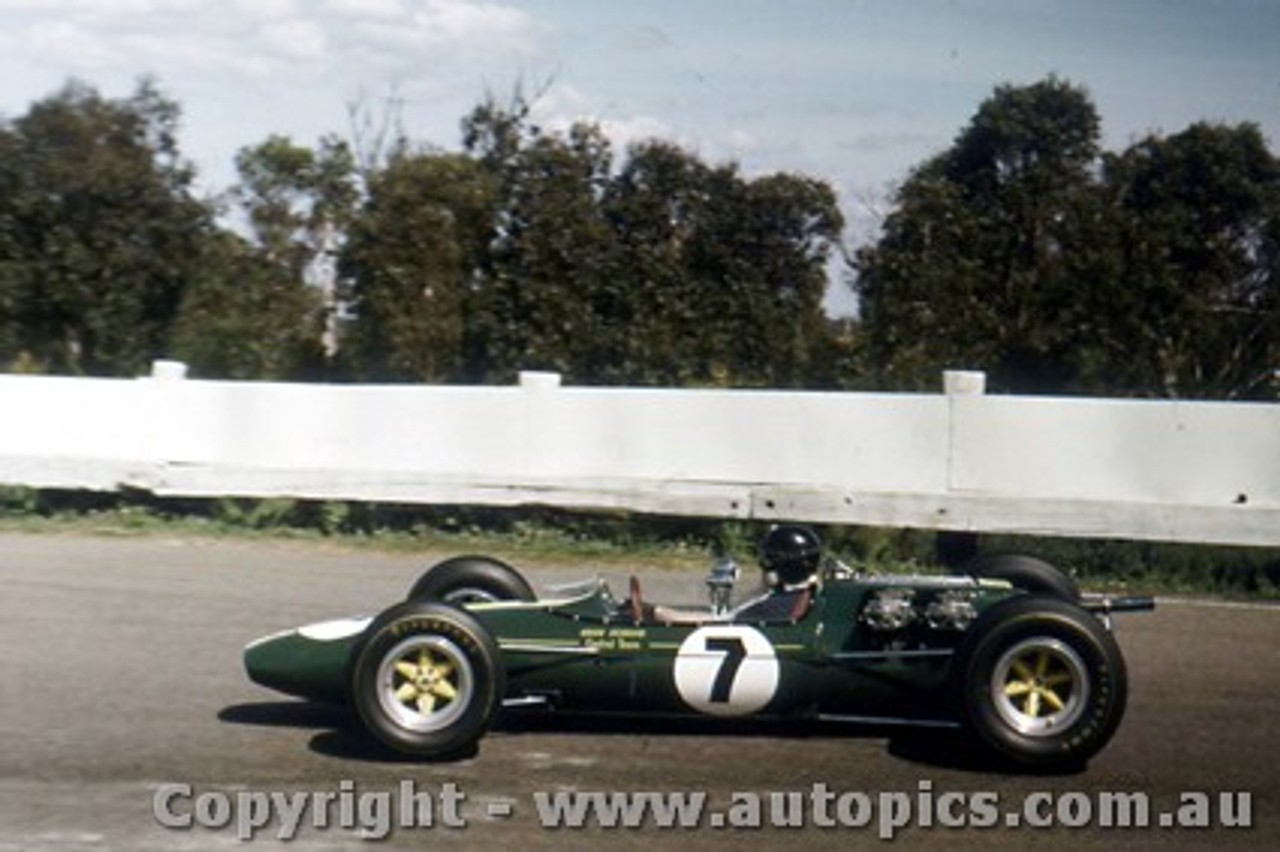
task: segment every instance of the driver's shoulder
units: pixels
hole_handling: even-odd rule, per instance
[[[815,590],[813,585],[808,584],[794,589],[767,591],[741,604],[730,613],[730,620],[737,622],[780,621],[796,620],[807,611]]]

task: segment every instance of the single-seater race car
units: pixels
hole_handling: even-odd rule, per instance
[[[1152,609],[1151,597],[1083,597],[1071,578],[1045,562],[1026,556],[987,557],[955,576],[862,574],[823,554],[817,535],[806,526],[782,525],[768,531],[759,553],[766,581],[762,592],[734,605],[733,590],[741,569],[730,560],[719,561],[707,577],[708,604],[694,608],[649,603],[634,576],[624,597],[599,578],[557,588],[540,598],[519,571],[493,558],[463,555],[435,565],[419,578],[405,599],[374,616],[321,622],[259,639],[245,648],[248,677],[259,684],[302,698],[348,703],[367,730],[391,749],[423,759],[445,758],[473,748],[503,708],[538,706],[571,712],[819,719],[863,723],[896,722],[963,729],[999,758],[1039,770],[1081,764],[1105,746],[1121,721],[1128,691],[1125,663],[1110,630],[1112,612]]]

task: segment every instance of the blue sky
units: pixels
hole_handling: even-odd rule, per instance
[[[328,132],[348,133],[348,105],[359,102],[375,108],[394,91],[410,135],[449,148],[459,145],[458,119],[488,91],[504,97],[517,80],[550,85],[537,106],[537,119],[550,128],[588,117],[602,123],[619,145],[653,135],[679,142],[711,162],[738,161],[746,172],[797,171],[828,179],[842,196],[852,244],[867,239],[907,169],[949,144],[983,99],[1001,82],[1030,83],[1054,73],[1088,89],[1102,114],[1105,145],[1116,150],[1151,131],[1174,133],[1196,120],[1259,122],[1274,147],[1280,142],[1280,2],[1276,0],[599,0],[0,0],[0,116],[13,117],[75,75],[111,96],[127,95],[140,74],[152,74],[184,108],[183,150],[197,165],[210,191],[229,184],[236,150],[278,132],[309,145]]]

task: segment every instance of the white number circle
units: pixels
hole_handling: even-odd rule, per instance
[[[714,715],[729,716],[750,714],[763,708],[775,695],[779,680],[779,666],[775,651],[768,639],[757,629],[745,625],[716,625],[699,627],[683,641],[677,652],[674,665],[674,680],[681,698],[695,710]]]

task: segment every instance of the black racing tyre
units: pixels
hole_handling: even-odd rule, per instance
[[[386,610],[373,621],[352,650],[348,674],[348,701],[362,723],[378,740],[395,751],[423,759],[446,758],[471,748],[488,728],[505,695],[505,676],[498,647],[488,630],[470,614],[452,605],[408,600]]]
[[[965,573],[980,578],[1006,580],[1015,587],[1028,592],[1052,595],[1073,602],[1080,600],[1081,594],[1077,582],[1056,566],[1035,557],[1017,554],[980,557],[966,567]]]
[[[515,568],[499,560],[487,556],[467,555],[448,559],[429,568],[412,586],[407,599],[421,601],[443,601],[456,604],[505,600],[530,601],[536,600],[536,595],[530,585]]]
[[[1123,716],[1127,694],[1127,673],[1118,644],[1096,616],[1055,596],[1029,595],[1007,599],[986,610],[968,630],[956,659],[954,686],[957,692],[961,718],[967,729],[998,755],[1019,765],[1041,769],[1080,766],[1108,743]]]

